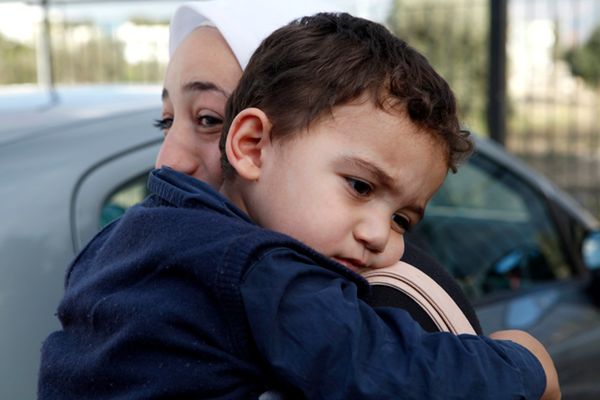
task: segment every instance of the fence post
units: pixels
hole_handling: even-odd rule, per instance
[[[37,75],[38,85],[47,90],[49,95],[51,104],[56,103],[58,100],[54,85],[53,58],[52,54],[51,37],[51,31],[49,19],[49,7],[48,0],[42,0],[40,5],[42,8],[43,15],[42,24],[39,35],[37,58]]]
[[[500,144],[504,145],[506,140],[506,66],[507,58],[506,54],[507,26],[507,7],[508,0],[490,0],[490,30],[489,39],[490,43],[489,47],[490,51],[489,56],[489,69],[487,119],[488,130],[490,138]]]

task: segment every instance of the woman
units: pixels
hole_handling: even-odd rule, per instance
[[[222,176],[218,146],[225,106],[228,97],[235,87],[252,53],[263,38],[277,28],[297,17],[336,9],[321,2],[284,2],[273,0],[260,0],[251,2],[231,0],[219,0],[188,3],[180,7],[173,16],[170,28],[170,61],[166,73],[162,98],[163,104],[161,119],[155,125],[163,130],[165,138],[156,161],[156,167],[167,166],[195,177],[217,187],[222,183]],[[465,316],[475,332],[481,333],[481,328],[472,308],[457,284],[442,267],[416,247],[407,242],[403,261],[416,266],[446,291]],[[435,331],[441,328],[431,317],[430,313],[409,296],[380,281],[381,285],[374,286],[371,304],[375,306],[391,306],[405,308],[426,330]],[[430,285],[423,290],[431,291]]]

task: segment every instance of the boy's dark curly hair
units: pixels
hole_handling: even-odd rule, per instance
[[[411,121],[445,145],[449,168],[455,172],[459,162],[471,153],[473,146],[468,132],[460,128],[455,97],[445,80],[434,70],[425,57],[377,23],[343,13],[321,13],[313,16],[300,18],[277,30],[262,42],[251,58],[238,86],[227,102],[223,132],[220,144],[223,170],[227,178],[234,170],[228,162],[224,149],[227,133],[234,117],[245,108],[256,107],[265,112],[272,124],[272,140],[287,138],[308,128],[322,117],[331,113],[334,107],[346,104],[366,94],[381,108],[387,111],[402,110],[410,117]]]

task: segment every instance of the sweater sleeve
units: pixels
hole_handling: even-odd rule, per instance
[[[270,251],[248,270],[241,287],[241,294],[252,335],[261,355],[279,379],[301,391],[307,398],[316,399],[356,398],[367,399],[405,398],[412,399],[538,399],[545,389],[545,375],[539,361],[525,348],[510,341],[496,341],[480,336],[425,332],[402,309],[386,308],[373,309],[357,297],[356,285],[333,271],[315,265],[301,256],[286,249],[276,249]]]

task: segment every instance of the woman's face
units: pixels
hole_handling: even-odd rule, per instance
[[[215,187],[221,186],[222,177],[218,144],[220,138],[226,100],[236,86],[242,74],[242,70],[223,37],[215,27],[200,27],[188,35],[175,51],[167,68],[162,96],[162,115],[160,120],[156,121],[156,126],[163,130],[165,137],[156,161],[155,167],[167,166],[202,180]]]

